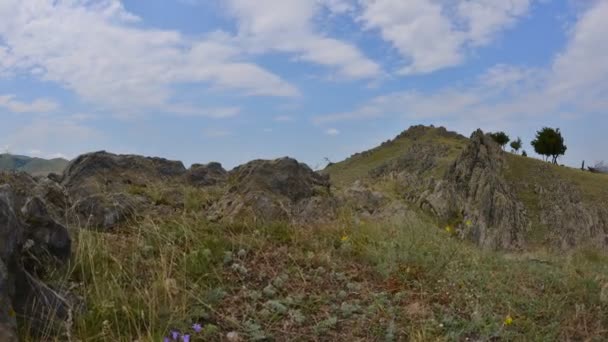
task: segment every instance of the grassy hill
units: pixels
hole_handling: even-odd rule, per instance
[[[0,170],[4,170],[23,171],[31,174],[35,176],[42,175],[46,175],[50,173],[62,173],[68,162],[67,160],[60,158],[50,159],[50,160],[39,158],[7,154],[0,154]]]
[[[569,230],[573,236],[578,234],[577,240],[585,236],[591,237],[594,233],[588,231],[601,231],[606,216],[601,214],[602,204],[608,203],[608,174],[599,174],[568,167],[549,164],[541,160],[505,152],[505,165],[502,175],[510,186],[519,201],[524,204],[531,226],[527,238],[531,243],[538,246],[547,243],[549,239],[560,240],[555,235],[563,234]],[[379,175],[390,176],[390,170],[414,175],[418,183],[422,184],[430,178],[442,179],[451,164],[456,160],[470,140],[442,128],[415,126],[396,137],[371,150],[356,154],[341,162],[329,165],[323,172],[329,174],[334,184],[339,188],[347,186],[356,180],[362,180],[379,191],[386,191],[387,183],[391,183],[391,177],[376,177]],[[571,208],[581,221],[579,230],[576,223],[570,222],[565,224],[555,220],[550,228],[546,223],[551,221],[551,215],[559,217],[563,208]],[[396,192],[402,196],[407,190],[415,196],[429,188],[416,187],[416,182],[404,185],[402,180],[392,182],[389,187],[397,187]]]
[[[413,147],[421,145],[434,146],[442,146],[446,151],[437,159],[437,163],[428,175],[441,176],[452,162],[455,160],[467,143],[467,139],[455,133],[447,131],[443,128],[416,126],[401,134],[394,139],[388,141],[377,147],[367,151],[356,154],[343,161],[329,165],[323,172],[329,174],[334,184],[340,187],[351,183],[358,179],[363,179],[370,176],[373,171],[382,166],[395,161],[413,152]]]

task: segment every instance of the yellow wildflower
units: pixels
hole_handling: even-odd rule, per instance
[[[472,222],[471,220],[468,220],[465,222],[467,227],[471,227],[473,223]]]
[[[349,239],[350,238],[346,235],[344,235],[341,237],[341,241],[344,242],[348,241]]]
[[[507,315],[504,321],[504,325],[508,325],[507,326],[512,324],[513,322],[513,318],[509,315]]]
[[[449,225],[445,227],[445,231],[448,233],[450,233],[450,234],[454,232],[454,230],[452,226]]]

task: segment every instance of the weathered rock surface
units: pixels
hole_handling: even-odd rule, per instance
[[[94,194],[76,200],[72,208],[72,213],[76,215],[74,218],[80,227],[86,228],[107,230],[116,227],[118,224],[143,213],[147,203],[146,199],[140,196],[131,195],[126,193],[110,193],[106,194]]]
[[[26,198],[24,207],[18,209],[21,191],[16,194],[10,184],[1,184],[0,189],[0,303],[0,341],[17,341],[15,315],[21,315],[33,330],[43,329],[42,322],[46,324],[52,320],[64,318],[70,304],[54,290],[41,280],[48,271],[60,265],[68,259],[71,252],[71,241],[67,229],[51,216],[44,201],[39,197]]]
[[[306,205],[298,209],[298,205],[301,201],[329,193],[329,178],[315,172],[306,165],[288,157],[274,160],[256,160],[240,166],[230,172],[228,181],[231,185],[226,194],[211,209],[210,220],[226,220],[230,221],[239,220],[263,221],[276,220],[292,220],[306,211]],[[312,202],[307,205],[313,206]]]
[[[189,184],[196,186],[209,186],[221,184],[226,181],[228,176],[228,172],[224,169],[220,163],[213,162],[205,165],[199,164],[193,164],[186,174],[186,179]]]
[[[555,245],[566,249],[582,245],[593,245],[600,248],[608,249],[608,205],[585,201],[581,192],[577,187],[564,181],[557,181],[548,187],[536,186],[536,193],[543,199],[539,201],[540,217],[540,223],[547,227],[550,233],[547,238]]]
[[[507,249],[523,247],[525,238],[524,233],[528,230],[530,224],[524,207],[503,177],[502,170],[505,162],[501,148],[488,136],[484,135],[482,131],[478,130],[473,134],[469,145],[447,171],[443,180],[436,185],[435,189],[422,195],[419,203],[422,207],[431,211],[442,220],[453,225],[457,225],[461,234],[474,241],[481,246],[489,248],[503,248]]]
[[[129,185],[135,185],[146,186],[149,182],[179,180],[187,171],[182,163],[161,158],[154,158],[131,155],[118,155],[101,151],[82,155],[71,161],[64,172],[61,183],[73,197],[82,197],[94,194],[120,191]]]

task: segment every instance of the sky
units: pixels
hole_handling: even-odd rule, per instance
[[[560,162],[575,166],[608,159],[608,0],[144,0],[0,0],[0,147],[4,152],[49,158],[58,157],[72,158],[82,153],[101,150],[182,160],[185,164],[219,161],[228,169],[253,159],[291,156],[316,168],[324,166],[325,157],[334,162],[375,146],[415,124],[443,126],[467,136],[477,129],[507,132],[512,138],[521,137],[528,154],[534,155],[530,142],[543,126],[561,128],[569,149]]]

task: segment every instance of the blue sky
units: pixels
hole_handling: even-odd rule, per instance
[[[542,0],[309,0],[0,0],[0,148],[9,152],[44,157],[63,156],[69,158],[94,150],[161,156],[190,163],[219,161],[229,168],[252,159],[292,156],[314,167],[322,166],[325,156],[334,162],[387,140],[413,124],[442,125],[468,136],[476,127],[488,131],[501,130],[524,140],[524,148],[533,154],[529,142],[542,126],[560,127],[570,148],[561,162],[576,166],[608,159],[606,132],[608,125],[608,15],[608,1]]]

